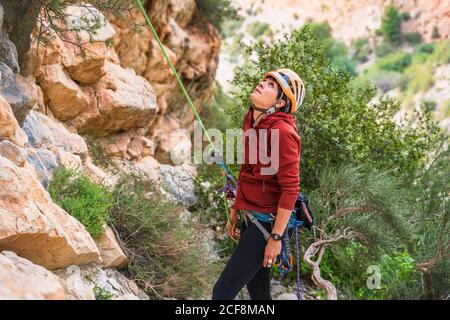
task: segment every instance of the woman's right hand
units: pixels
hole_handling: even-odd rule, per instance
[[[232,208],[230,210],[230,218],[226,225],[227,232],[230,237],[234,242],[235,240],[235,236],[240,237],[240,230],[236,228],[237,223],[238,219],[237,213],[236,209]]]

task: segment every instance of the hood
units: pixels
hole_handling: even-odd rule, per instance
[[[296,120],[296,119],[295,115],[291,114],[287,114],[283,112],[275,112],[275,113],[265,117],[258,123],[257,128],[270,128],[275,126],[275,124],[280,125],[281,125],[281,123],[287,124],[297,131]],[[253,107],[251,107],[249,113],[250,111],[250,114],[248,118],[250,122],[250,128],[253,121]]]

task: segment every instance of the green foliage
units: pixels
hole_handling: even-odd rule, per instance
[[[437,105],[437,103],[435,101],[431,100],[425,100],[422,104],[422,108],[423,108],[425,112],[431,112],[435,110]]]
[[[60,206],[84,225],[93,238],[100,236],[103,232],[104,228],[109,219],[108,211],[111,205],[112,199],[108,192],[103,188],[91,182],[87,176],[83,175],[80,171],[68,168],[60,167],[54,171],[52,180],[50,182],[48,190],[54,202]]]
[[[230,0],[196,0],[196,4],[201,16],[205,18],[211,22],[220,32],[223,26],[226,21],[235,20],[239,20],[239,16],[236,9],[233,6]]]
[[[411,63],[412,59],[411,54],[401,52],[397,52],[386,56],[378,60],[377,63],[378,67],[383,70],[392,71],[403,72]]]
[[[377,46],[377,48],[375,50],[377,57],[381,57],[386,56],[386,55],[394,52],[395,51],[393,47],[391,45],[384,42]]]
[[[363,63],[367,61],[368,60],[368,56],[371,52],[369,45],[369,42],[367,38],[358,38],[353,45],[355,50],[354,57],[358,62]]]
[[[225,131],[229,126],[229,117],[225,111],[229,105],[233,103],[233,101],[223,90],[220,84],[216,81],[215,86],[214,95],[212,101],[205,106],[201,111],[200,115],[204,124],[206,128],[215,128],[220,130],[225,133]]]
[[[37,32],[34,33],[33,40],[37,43],[37,47],[44,46],[53,40],[58,37],[65,41],[64,33],[69,32],[74,34],[77,41],[71,41],[70,43],[75,45],[81,57],[84,59],[94,52],[85,47],[88,43],[99,42],[91,36],[96,34],[101,27],[104,26],[105,22],[102,16],[93,11],[92,7],[96,8],[102,13],[106,15],[113,15],[127,22],[134,30],[138,30],[141,25],[137,24],[130,13],[135,6],[134,0],[118,0],[114,1],[96,0],[89,0],[81,2],[78,0],[50,0],[46,1],[39,1],[42,8],[43,19],[37,19]],[[71,5],[76,5],[85,9],[90,13],[83,16],[75,22],[70,20],[71,16],[66,13],[65,9]],[[83,40],[82,33],[86,33],[90,35],[87,41]],[[106,41],[107,46],[112,42]]]
[[[344,44],[337,41],[331,36],[331,28],[328,22],[323,22],[319,23],[315,22],[311,22],[306,24],[303,28],[309,28],[313,36],[320,42],[324,49],[326,57],[331,60],[333,64],[340,67],[350,74],[352,75],[356,75],[355,67],[355,62],[348,58],[348,52],[346,47]]]
[[[258,39],[262,36],[268,33],[270,29],[270,25],[268,23],[257,21],[255,21],[247,27],[247,30],[248,32],[253,38]]]
[[[438,27],[435,25],[434,27],[433,25],[432,34],[432,39],[437,39],[441,37],[439,31]]]
[[[209,262],[207,250],[203,239],[198,238],[197,227],[192,221],[186,221],[179,216],[184,211],[180,206],[167,201],[153,182],[144,177],[124,174],[120,178],[112,193],[114,201],[111,210],[111,216],[115,227],[119,234],[130,257],[129,272],[132,277],[151,297],[156,299],[171,298],[201,297],[212,290],[213,281],[217,278],[217,265]]]
[[[403,125],[397,125],[392,117],[399,109],[401,105],[390,99],[383,99],[371,106],[367,105],[377,93],[373,87],[365,83],[352,87],[350,82],[351,76],[341,68],[336,67],[327,57],[322,45],[313,35],[308,25],[272,45],[260,43],[246,47],[247,54],[256,59],[246,61],[244,65],[237,68],[233,82],[234,89],[232,93],[237,103],[231,106],[227,110],[235,127],[240,127],[244,113],[251,103],[249,97],[254,88],[265,72],[281,67],[291,68],[301,76],[305,83],[307,92],[304,104],[296,115],[299,132],[302,137],[302,184],[312,189],[317,185],[317,174],[326,164],[327,157],[333,165],[345,162],[366,163],[375,169],[390,168],[399,173],[413,172],[422,166],[424,155],[434,147],[439,130],[429,117],[416,112],[410,119],[404,119]],[[416,124],[412,125],[414,117]]]
[[[401,19],[404,21],[409,21],[411,18],[411,16],[409,12],[402,12],[401,15]]]
[[[95,285],[93,289],[95,295],[95,299],[98,300],[110,300],[114,298],[116,296],[103,288],[97,285]]]
[[[436,264],[429,267],[429,273],[428,278],[424,278],[425,293],[427,298],[432,299],[443,299],[447,296],[450,289],[450,260],[448,257],[448,244],[450,240],[450,199],[448,196],[450,192],[450,186],[447,179],[450,175],[450,149],[444,144],[448,141],[448,137],[442,141],[442,145],[430,160],[430,165],[425,168],[418,179],[416,180],[414,185],[418,210],[414,220],[414,228],[416,236],[416,240],[414,246],[414,252],[417,262],[423,262],[428,261],[439,254],[439,251],[444,258],[436,260]]]
[[[391,44],[395,45],[399,45],[402,39],[401,28],[401,18],[398,9],[392,5],[387,5],[384,11],[384,15],[382,19],[381,28],[381,32],[383,36],[384,41]]]
[[[419,53],[429,54],[433,53],[434,49],[434,45],[432,44],[423,44],[417,47],[417,53],[421,54]]]
[[[423,39],[420,33],[416,32],[410,32],[412,33],[408,33],[404,34],[404,37],[405,41],[413,45],[415,45],[419,44],[423,42]]]

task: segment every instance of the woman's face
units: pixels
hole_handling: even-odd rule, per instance
[[[278,90],[278,84],[274,79],[270,77],[266,77],[258,84],[252,93],[250,97],[251,101],[258,107],[267,109],[274,105],[277,100]],[[284,101],[280,105],[280,106],[284,105]]]

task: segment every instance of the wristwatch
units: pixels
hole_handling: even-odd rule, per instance
[[[270,236],[273,240],[278,241],[282,240],[282,236],[278,234],[274,233],[271,233]]]

